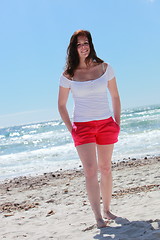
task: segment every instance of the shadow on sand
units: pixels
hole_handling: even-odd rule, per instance
[[[128,220],[129,219],[117,217],[115,221],[115,226],[109,226],[105,228],[100,229],[100,233],[95,235],[93,238],[93,239],[104,240],[156,240],[160,239],[160,219],[144,221],[130,221]]]

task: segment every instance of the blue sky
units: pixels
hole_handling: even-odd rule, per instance
[[[98,56],[106,62],[110,63],[114,69],[116,74],[123,109],[133,107],[160,103],[160,37],[160,0],[83,0],[79,1],[71,0],[4,0],[0,0],[0,109],[0,127],[12,125],[56,119],[60,118],[57,109],[57,99],[59,78],[65,64],[66,52],[70,37],[76,29],[84,29],[89,30],[92,34],[94,45]],[[70,97],[68,107],[70,112],[72,112],[72,101]]]

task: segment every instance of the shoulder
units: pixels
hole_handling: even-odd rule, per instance
[[[63,72],[60,77],[60,86],[66,88],[71,88],[71,82],[67,75],[63,75],[65,74]]]
[[[103,62],[102,64],[104,65],[105,71],[111,72],[109,71],[113,72],[114,71],[113,68],[110,63]]]
[[[65,70],[62,74],[62,76],[68,79],[68,80],[72,80],[72,77],[68,74],[67,74]]]
[[[109,64],[111,63],[104,63],[106,62],[103,63],[104,65],[105,70],[108,80],[112,80],[115,76],[114,70],[113,69],[111,65]]]
[[[104,62],[102,64],[104,71],[104,73],[107,69],[109,65],[108,63]]]

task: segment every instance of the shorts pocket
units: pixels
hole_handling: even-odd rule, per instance
[[[73,124],[72,127],[71,135],[72,134],[73,136],[76,132],[77,128],[77,126]]]

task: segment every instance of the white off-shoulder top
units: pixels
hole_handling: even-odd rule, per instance
[[[106,71],[98,78],[93,80],[83,81],[77,81],[71,80],[67,78],[62,74],[60,78],[60,86],[65,88],[69,88],[71,91],[73,96],[74,102],[73,121],[76,122],[85,122],[89,121],[106,119],[110,117],[111,117],[111,111],[109,106],[108,97],[107,87],[108,85],[108,81],[114,78],[114,72],[112,67],[108,64]]]

